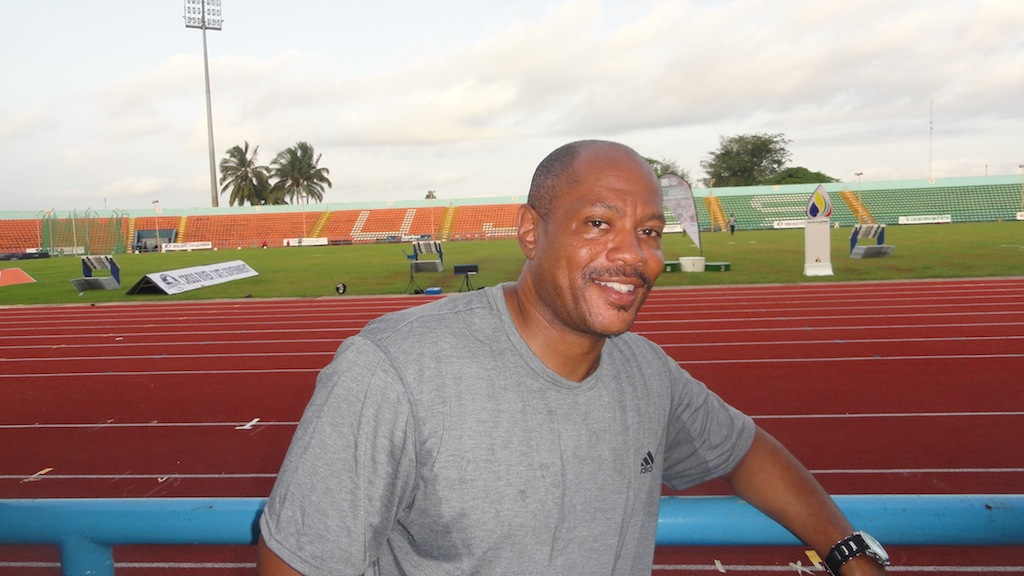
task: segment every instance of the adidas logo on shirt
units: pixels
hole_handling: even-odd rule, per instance
[[[649,450],[644,457],[641,462],[640,473],[643,474],[649,473],[653,471],[654,457]]]

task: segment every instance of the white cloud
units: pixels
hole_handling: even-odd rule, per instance
[[[216,158],[243,140],[259,146],[262,163],[301,139],[313,143],[336,184],[327,201],[421,198],[427,189],[436,189],[441,197],[521,194],[538,159],[568,138],[597,137],[621,139],[648,156],[673,159],[699,177],[699,161],[717,146],[720,135],[780,131],[792,140],[793,163],[848,180],[856,170],[877,179],[1014,173],[1022,159],[1018,135],[1024,132],[1024,14],[1014,2],[956,0],[835,3],[788,1],[567,0],[555,3],[527,0],[487,8],[450,1],[403,7],[406,18],[395,19],[393,5],[352,5],[310,0],[297,12],[260,0],[253,0],[242,7],[225,6],[225,27],[209,36]],[[101,204],[102,198],[145,209],[156,194],[164,207],[209,206],[208,150],[202,64],[198,32],[182,28],[178,6],[151,11],[131,5],[118,12],[100,0],[88,11],[69,5],[72,16],[27,33],[0,23],[8,45],[32,46],[18,59],[0,59],[0,73],[12,89],[0,94],[0,154],[13,166],[0,193],[5,208],[31,210],[45,199]],[[131,18],[129,24],[89,19]]]
[[[55,125],[48,118],[44,111],[38,107],[31,107],[9,114],[4,113],[0,118],[0,142],[11,142],[24,140],[29,138],[36,133],[42,130],[52,129]]]

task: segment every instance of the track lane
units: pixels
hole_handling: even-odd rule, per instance
[[[1024,479],[1014,451],[1024,409],[1018,381],[1024,370],[1019,339],[1024,331],[1024,278],[958,281],[689,288],[654,291],[634,328],[662,344],[678,362],[791,446],[832,492],[944,493],[1018,491]],[[393,297],[263,301],[0,308],[0,384],[14,401],[0,403],[0,494],[196,496],[211,495],[265,495],[318,372],[338,344],[382,311],[409,307],[434,297]],[[212,552],[208,563],[179,548],[116,550],[118,562],[137,574],[251,574],[251,548]],[[729,573],[745,573],[738,551],[683,551],[658,549],[655,574],[706,573],[716,557],[733,567]],[[983,564],[1007,567],[1024,565],[1010,550],[972,550],[943,560],[945,565]],[[798,547],[789,551],[757,550],[749,562],[751,570],[778,569],[805,557]],[[880,450],[860,452],[845,464],[831,447],[852,437]],[[248,365],[248,354],[281,357],[287,368]],[[900,564],[926,566],[927,556],[897,548]],[[20,464],[7,468],[4,450],[19,446]],[[23,565],[11,573],[1,565],[12,556],[0,547],[0,574],[26,573]],[[722,487],[711,482],[689,493],[721,493]],[[951,438],[951,450],[935,449],[936,441]],[[51,550],[24,558],[55,559]],[[905,341],[918,342],[911,354],[901,349]],[[837,390],[854,399],[837,405]],[[38,479],[24,480],[49,466],[52,470]],[[13,374],[14,366],[28,367],[23,375]],[[146,464],[145,451],[153,451],[153,462]],[[685,559],[698,569],[682,569]],[[63,445],[82,453],[60,452]],[[46,365],[59,374],[45,375]]]

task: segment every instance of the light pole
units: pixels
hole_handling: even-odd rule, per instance
[[[1021,168],[1022,172],[1021,188],[1022,198],[1022,211],[1024,211],[1024,162],[1017,167]]]
[[[218,207],[215,160],[210,82],[206,34],[206,29],[221,30],[222,23],[221,0],[185,0],[185,24],[187,28],[198,28],[202,30],[202,35],[207,121],[207,126],[209,149],[209,164],[212,207]]]
[[[152,203],[154,208],[155,220],[156,243],[156,247],[158,252],[162,252],[161,245],[160,233],[159,224],[159,200],[153,200]]]
[[[860,205],[859,209],[862,213],[857,215],[857,220],[862,223],[866,223],[865,221],[866,219],[863,214],[863,206],[861,196],[861,178],[864,173],[859,171],[854,174],[858,178],[857,200]]]

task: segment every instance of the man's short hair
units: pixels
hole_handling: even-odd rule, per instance
[[[544,158],[537,167],[533,176],[526,204],[531,205],[543,220],[550,214],[558,189],[573,185],[578,179],[573,167],[581,149],[582,141],[578,141],[563,145],[553,151]]]
[[[609,146],[627,150],[639,157],[637,153],[627,146],[614,142],[602,140],[580,140],[563,145],[548,154],[539,164],[533,176],[527,200],[527,204],[534,208],[541,218],[545,219],[551,212],[556,201],[559,191],[570,188],[578,183],[579,176],[575,168],[576,161],[583,152],[589,148]]]

